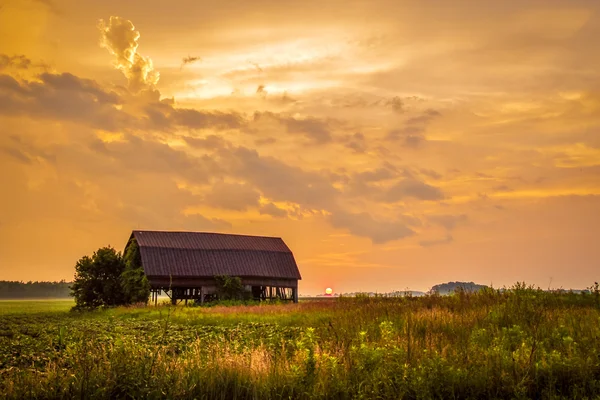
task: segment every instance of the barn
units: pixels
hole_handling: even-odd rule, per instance
[[[131,235],[126,248],[134,244],[138,245],[143,269],[150,283],[152,299],[156,304],[159,294],[164,291],[173,302],[193,300],[201,303],[214,297],[216,292],[216,276],[240,277],[247,290],[251,291],[253,297],[258,300],[275,299],[298,301],[298,282],[301,276],[292,252],[281,238],[271,237],[200,232],[147,231],[135,230]]]

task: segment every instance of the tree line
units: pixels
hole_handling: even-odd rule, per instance
[[[73,283],[62,280],[57,282],[43,281],[30,281],[26,282],[18,281],[0,281],[0,299],[15,299],[38,298],[66,298],[70,297],[70,286]]]

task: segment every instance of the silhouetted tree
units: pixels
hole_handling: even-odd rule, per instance
[[[220,300],[242,300],[250,296],[248,292],[247,294],[243,285],[240,277],[231,277],[226,275],[214,276],[216,281],[217,291]]]
[[[138,244],[134,237],[132,238],[126,247],[123,257],[125,267],[121,277],[121,283],[122,285],[126,303],[145,303],[148,301],[150,294],[150,285],[142,267],[141,256]]]
[[[127,303],[121,282],[121,275],[125,269],[125,265],[121,256],[116,250],[111,247],[105,247],[97,250],[91,257],[87,256],[82,257],[76,264],[74,281],[71,287],[71,293],[74,297],[76,302],[75,308],[80,309],[115,306]]]

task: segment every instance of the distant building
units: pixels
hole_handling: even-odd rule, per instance
[[[215,276],[224,275],[232,277],[239,277],[255,299],[277,299],[298,301],[298,282],[301,276],[293,255],[291,251],[281,238],[227,234],[192,232],[132,231],[128,246],[137,241],[140,252],[142,266],[151,286],[152,300],[156,303],[159,294],[163,291],[169,295],[174,305],[181,300],[193,300],[202,302],[214,296],[216,289]]]

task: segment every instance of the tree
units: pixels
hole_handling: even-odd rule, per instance
[[[121,277],[122,286],[126,303],[130,304],[137,303],[147,303],[150,295],[150,285],[142,266],[141,255],[139,250],[139,246],[135,238],[132,237],[125,249],[123,259],[125,267]]]
[[[246,291],[240,277],[231,277],[226,275],[214,276],[216,282],[217,290],[218,295],[220,300],[242,300],[249,296]]]
[[[87,256],[82,257],[76,264],[74,281],[71,287],[71,295],[75,297],[76,304],[75,308],[80,309],[115,306],[125,304],[125,297],[121,282],[121,275],[125,269],[125,265],[121,256],[115,249],[109,246],[98,249],[91,257]]]

